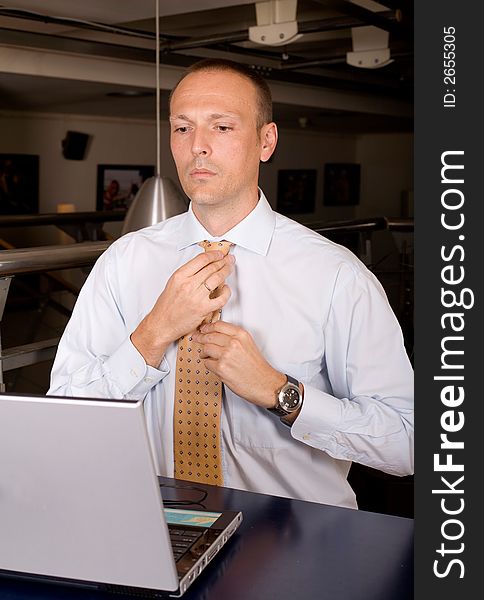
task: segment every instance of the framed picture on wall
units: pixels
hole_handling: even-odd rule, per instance
[[[283,214],[310,213],[314,212],[315,206],[315,200],[317,169],[308,169],[306,170],[279,170],[278,175],[277,200],[277,211]]]
[[[31,214],[39,213],[39,155],[17,154],[10,154],[0,154],[0,215]]]
[[[323,204],[327,206],[340,206],[357,205],[359,202],[360,188],[360,164],[354,163],[326,163],[324,171],[324,193]]]
[[[155,169],[153,165],[111,165],[101,164],[97,166],[97,182],[96,209],[108,211],[113,210],[127,210],[142,184],[145,180],[154,175]]]

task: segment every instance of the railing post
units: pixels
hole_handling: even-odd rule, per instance
[[[11,281],[13,277],[11,276],[7,276],[3,277],[0,277],[0,325],[2,320],[7,298]],[[0,392],[5,392],[5,385],[3,375],[3,364],[0,360]],[[0,329],[0,356],[2,353],[1,327]]]

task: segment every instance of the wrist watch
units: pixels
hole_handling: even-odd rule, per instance
[[[303,400],[303,394],[300,388],[300,385],[298,381],[292,377],[286,374],[287,381],[280,389],[276,391],[276,405],[268,410],[279,416],[282,419],[288,415],[298,410],[302,404]]]

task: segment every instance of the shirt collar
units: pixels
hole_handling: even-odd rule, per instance
[[[222,236],[214,237],[209,234],[194,215],[191,203],[180,227],[177,249],[181,250],[205,239],[213,241],[227,240],[237,245],[262,255],[266,255],[275,229],[276,216],[269,204],[263,192],[259,189],[259,200],[255,208],[240,222]]]

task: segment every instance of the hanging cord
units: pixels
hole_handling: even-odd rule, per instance
[[[159,13],[159,0],[155,0],[156,6],[156,77],[156,114],[157,144],[157,152],[156,175],[160,177],[160,67],[159,63],[160,49],[160,36]]]

